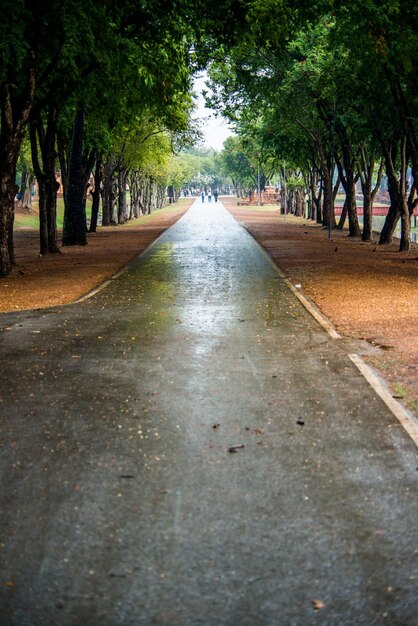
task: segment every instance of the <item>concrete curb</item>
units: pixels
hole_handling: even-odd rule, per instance
[[[308,311],[318,322],[326,331],[333,339],[341,339],[341,335],[336,331],[333,325],[329,319],[321,312],[313,302],[309,300],[303,295],[299,292],[297,288],[291,283],[289,279],[283,278],[285,283],[294,294],[297,298]]]
[[[417,447],[418,447],[418,421],[411,412],[393,397],[388,386],[365,362],[358,354],[347,354],[348,357],[356,367],[374,391],[383,401],[402,426]],[[271,264],[275,271],[304,307],[333,339],[341,339],[341,335],[336,331],[332,323],[318,308],[312,301],[300,293],[297,287],[288,279],[283,271],[276,263],[266,250],[251,234],[245,227],[242,222],[237,220],[245,229],[259,246],[262,251]]]
[[[399,402],[393,397],[387,385],[365,362],[358,354],[349,354],[348,356],[353,363],[358,369],[379,397],[380,397],[408,434],[418,448],[418,422],[414,416]]]
[[[264,255],[278,275],[297,298],[304,307],[333,339],[341,339],[341,335],[336,330],[332,323],[319,309],[314,302],[303,295],[300,292],[286,276],[282,269],[281,269],[267,251],[253,236],[243,224],[243,223],[237,220],[237,222],[241,225],[257,244]]]

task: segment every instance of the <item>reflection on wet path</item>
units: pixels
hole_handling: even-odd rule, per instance
[[[141,268],[143,279],[150,271],[154,281],[166,282],[175,293],[175,302],[181,322],[187,326],[195,333],[202,333],[199,338],[203,344],[212,334],[219,335],[227,326],[261,314],[267,323],[273,323],[274,312],[269,309],[270,290],[277,292],[278,278],[271,265],[247,234],[225,210],[221,204],[200,204],[196,202],[188,213],[152,250],[152,255]]]

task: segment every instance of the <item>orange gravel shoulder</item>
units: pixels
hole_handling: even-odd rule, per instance
[[[365,340],[382,348],[380,355],[368,358],[390,384],[395,395],[401,396],[410,408],[418,413],[418,244],[412,244],[409,253],[398,253],[398,243],[380,247],[377,242],[365,243],[348,237],[346,231],[333,231],[331,240],[328,239],[328,232],[319,225],[308,220],[292,216],[282,217],[276,208],[268,207],[255,208],[239,207],[231,200],[224,203],[233,215],[265,249],[293,283],[301,285],[301,291],[313,300],[341,334]]]
[[[193,202],[192,198],[182,200],[178,203],[132,221],[120,226],[100,227],[97,232],[88,235],[88,244],[84,246],[73,246],[62,248],[60,253],[43,257],[39,256],[39,236],[36,230],[17,230],[14,237],[15,245],[16,266],[11,275],[0,280],[0,312],[49,307],[73,302],[99,285],[127,264],[184,214]]]

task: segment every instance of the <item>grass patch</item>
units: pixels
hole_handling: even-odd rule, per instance
[[[35,212],[33,213],[16,212],[15,216],[14,225],[16,228],[39,229],[38,201],[34,201],[31,206]],[[63,198],[57,198],[57,229],[63,229],[64,206],[64,202]],[[87,217],[89,218],[91,214],[91,200],[87,202]]]
[[[30,213],[26,214],[16,213],[14,221],[14,228],[33,229],[39,229],[39,217],[37,213]]]
[[[411,397],[411,392],[408,387],[400,383],[396,383],[393,385],[393,389],[396,395],[400,397],[406,406],[412,411],[418,415],[418,399]]]
[[[14,227],[17,228],[35,230],[39,230],[39,224],[38,203],[33,201],[33,213],[27,213],[19,211],[15,213]],[[123,226],[136,226],[149,221],[154,215],[163,211],[170,213],[180,208],[186,204],[191,204],[194,199],[186,198],[180,198],[178,202],[164,207],[155,211],[148,215],[126,222]],[[57,203],[57,229],[61,231],[63,227],[64,209],[64,203],[63,198],[58,198]],[[87,219],[90,220],[91,216],[91,208],[92,202],[88,198],[87,203]]]

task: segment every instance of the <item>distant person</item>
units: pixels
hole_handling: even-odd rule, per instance
[[[202,188],[201,194],[201,198],[203,204],[205,200],[205,192]]]
[[[219,191],[215,190],[214,195],[215,203],[217,203],[218,199],[218,192]]]
[[[208,191],[208,201],[211,202],[212,197],[212,193],[210,189]]]

